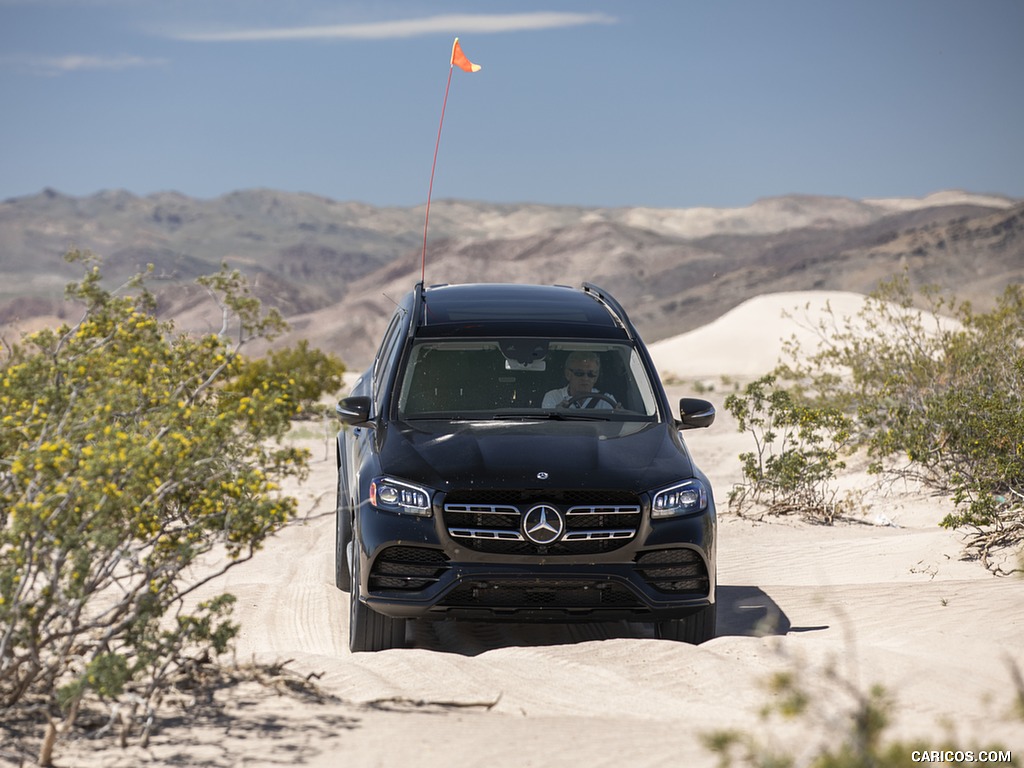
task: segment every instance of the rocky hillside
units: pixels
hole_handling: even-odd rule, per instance
[[[608,209],[438,201],[431,207],[426,282],[507,281],[578,284],[585,279],[615,292],[649,341],[681,333],[710,321],[750,297],[767,292],[829,289],[868,292],[880,281],[906,268],[916,283],[935,283],[984,307],[1009,283],[1024,279],[1024,204],[1006,198],[946,192],[919,199],[857,201],[834,197],[791,196],[761,200],[746,208],[662,210],[635,208]],[[194,278],[226,263],[248,272],[261,298],[289,316],[293,329],[286,342],[301,336],[359,366],[369,360],[393,302],[420,278],[424,208],[385,208],[266,190],[241,191],[208,201],[170,193],[140,197],[118,191],[77,198],[48,191],[0,202],[0,323],[5,337],[69,313],[61,300],[63,286],[79,272],[61,259],[69,247],[88,249],[102,256],[109,280],[120,280],[152,264],[151,286],[159,296],[161,312],[183,327],[205,330],[219,325],[193,284]]]

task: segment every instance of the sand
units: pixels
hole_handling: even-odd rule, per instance
[[[799,750],[838,746],[841,710],[852,701],[849,691],[884,685],[896,702],[889,737],[920,739],[932,749],[947,744],[966,750],[997,742],[1019,759],[1024,752],[1024,720],[1011,717],[1015,693],[1008,665],[1024,666],[1024,580],[994,577],[977,563],[964,559],[960,536],[937,526],[949,503],[909,487],[880,492],[856,462],[843,483],[866,491],[856,518],[828,527],[790,518],[769,522],[738,517],[725,509],[729,488],[741,478],[737,455],[751,446],[722,410],[726,384],[704,394],[720,409],[718,422],[708,430],[687,433],[689,447],[714,484],[719,511],[719,636],[699,647],[656,639],[645,625],[487,625],[446,623],[413,627],[410,648],[355,656],[347,650],[347,596],[333,586],[335,473],[331,433],[303,437],[313,453],[311,476],[296,492],[303,514],[251,561],[233,570],[216,586],[237,595],[236,618],[243,626],[236,650],[239,661],[282,662],[298,677],[313,676],[323,698],[294,696],[249,684],[220,694],[222,714],[188,725],[172,705],[147,749],[74,742],[59,749],[58,764],[82,766],[445,766],[714,766],[717,758],[702,744],[702,735],[722,728],[739,729],[773,745]],[[687,378],[743,379],[772,368],[788,328],[780,311],[837,299],[856,306],[859,296],[787,293],[756,300],[700,330],[653,346],[659,367],[685,380],[670,387],[673,398],[693,393]],[[777,670],[806,674],[816,696],[813,716],[783,728],[760,712],[772,699],[765,682]],[[693,367],[713,354],[714,363],[705,369]]]

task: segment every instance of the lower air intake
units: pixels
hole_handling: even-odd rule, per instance
[[[396,546],[387,548],[374,560],[369,577],[369,586],[371,590],[394,590],[417,591],[436,583],[448,568],[448,557],[439,550],[417,547]]]
[[[657,591],[672,594],[682,594],[691,593],[703,596],[709,594],[709,578],[707,568],[698,551],[680,548],[651,551],[639,555],[636,561],[636,569],[648,584]]]

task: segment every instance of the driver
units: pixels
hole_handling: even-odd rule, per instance
[[[579,408],[610,409],[620,407],[613,396],[607,393],[603,393],[594,386],[600,373],[600,360],[596,353],[576,351],[569,354],[566,360],[564,372],[567,383],[565,387],[548,391],[542,400],[542,408]],[[597,396],[590,397],[591,393]]]

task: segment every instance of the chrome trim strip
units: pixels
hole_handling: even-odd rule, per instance
[[[582,505],[570,507],[566,514],[569,515],[591,515],[602,514],[607,515],[630,514],[639,514],[641,510],[638,505],[601,505]]]
[[[454,538],[463,538],[491,540],[524,541],[522,534],[517,531],[504,530],[465,528],[449,528],[447,533]]]
[[[636,533],[636,529],[610,529],[608,530],[572,531],[567,533],[563,536],[562,541],[606,540],[607,539],[625,539],[632,538]]]
[[[450,512],[474,514],[496,514],[520,516],[520,512],[518,508],[510,505],[470,504],[444,504],[444,512]]]

